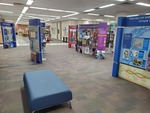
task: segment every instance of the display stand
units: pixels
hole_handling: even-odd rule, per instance
[[[42,46],[41,42],[42,44],[41,33],[41,26],[40,19],[30,19],[29,22],[29,36],[30,44],[31,56],[31,60],[34,62],[38,63],[42,63]]]
[[[41,23],[41,40],[42,44],[41,42],[42,48],[42,61],[45,61],[47,59],[43,57],[43,54],[46,53],[45,46],[46,48],[46,39],[45,35],[46,31],[45,27],[45,23]]]
[[[68,48],[74,48],[75,47],[76,39],[76,26],[70,26],[72,25],[68,26]]]
[[[112,76],[117,77],[119,76],[120,77],[135,83],[143,86],[150,89],[150,15],[141,15],[143,16],[127,17],[119,17],[118,20],[118,24],[116,42],[114,57],[114,61],[113,66]]]
[[[105,51],[105,46],[107,34],[107,23],[101,23],[99,24],[82,24],[78,26],[78,31],[77,46],[78,49],[79,47],[80,51],[81,52],[85,54],[90,54],[96,56],[97,59],[99,59],[103,57],[104,59],[104,52],[101,51]],[[79,50],[77,49],[78,52]]]
[[[2,34],[3,46],[4,49],[9,48],[13,48],[17,47],[16,41],[16,37],[14,25],[15,24],[11,23],[2,22],[0,23],[1,25],[1,30]]]

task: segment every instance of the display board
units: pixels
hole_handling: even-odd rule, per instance
[[[107,32],[107,23],[100,23],[99,26],[98,37],[98,41],[97,50],[104,51],[105,49],[106,42]]]
[[[97,51],[101,51],[105,50],[105,46],[107,33],[107,23],[102,23],[98,24],[82,24],[78,26],[78,47],[79,45],[81,49],[82,46],[82,53],[86,54],[90,54],[95,55],[97,54]]]
[[[76,26],[73,26],[69,25],[68,28],[68,48],[74,48],[75,47],[76,39]]]
[[[31,59],[33,62],[42,63],[42,46],[41,41],[42,43],[41,38],[41,26],[40,19],[30,19],[29,22],[29,37],[30,45],[31,55]]]
[[[115,77],[119,76],[130,81],[138,84],[148,88],[150,89],[150,15],[141,15],[143,16],[129,17],[119,17],[118,20],[118,24],[116,42],[114,57],[114,59],[112,75]]]
[[[2,44],[4,42],[2,41],[2,32],[0,27],[0,44]],[[1,26],[0,26],[1,27]]]
[[[148,54],[150,50],[149,45],[150,47],[150,28],[124,28],[123,32],[123,36],[122,45],[121,49],[120,62],[123,63],[133,66],[140,68],[145,69],[147,68],[148,58]]]
[[[4,49],[9,48],[13,48],[17,47],[16,40],[16,36],[14,26],[14,24],[12,23],[1,22],[1,30],[2,34],[3,46]]]

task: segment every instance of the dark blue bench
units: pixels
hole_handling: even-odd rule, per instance
[[[34,111],[40,110],[45,108],[54,106],[59,104],[63,104],[65,102],[69,102],[71,109],[71,105],[70,100],[72,100],[72,93],[69,88],[65,85],[63,81],[57,77],[54,73],[49,70],[39,70],[37,71],[25,72],[23,77],[24,85],[25,90],[27,95],[29,107],[31,111],[32,112],[36,112]]]

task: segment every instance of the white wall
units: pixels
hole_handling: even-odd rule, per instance
[[[62,32],[61,30],[62,34],[62,37],[64,37],[68,36],[68,29],[69,21],[62,21]]]
[[[62,34],[61,29],[61,22],[57,22],[57,30],[60,31],[56,33],[59,33],[57,35],[59,40],[61,40],[61,32]]]
[[[52,23],[50,24],[51,26],[51,38],[57,39],[57,23]]]
[[[88,21],[84,20],[67,20],[65,21],[57,22],[49,24],[51,25],[51,37],[57,39],[62,40],[62,37],[64,37],[68,36],[68,26],[71,25],[87,24],[99,24],[99,22]],[[57,31],[59,30],[59,34],[57,34],[58,32]]]

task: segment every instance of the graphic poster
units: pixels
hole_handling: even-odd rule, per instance
[[[68,47],[70,48],[74,48],[75,47],[76,39],[77,38],[76,35],[76,26],[69,26],[68,29],[69,27],[68,32]]]
[[[130,49],[132,40],[132,34],[130,33],[126,33],[128,34],[124,34],[123,41],[123,48]]]
[[[119,75],[119,77],[123,78],[130,81],[145,87],[149,89],[150,89],[150,72],[149,71],[138,68],[131,66],[123,64],[120,64]]]
[[[106,41],[107,33],[107,23],[100,23],[99,26],[98,40],[98,44],[97,49],[101,51],[105,50]]]
[[[30,50],[33,52],[39,52],[39,47],[38,34],[38,27],[29,27],[29,29],[30,33],[29,31],[30,35],[29,33],[30,39],[29,37],[30,41]]]
[[[4,35],[4,43],[8,43],[12,41],[13,41],[12,32],[12,27],[3,27]]]
[[[149,67],[148,53],[150,49],[150,45],[149,47],[150,41],[150,28],[137,28],[131,27],[133,28],[124,28],[123,33],[123,38],[122,42],[120,58],[120,62],[128,65],[140,68],[149,70],[148,65]]]
[[[29,29],[29,40],[30,44],[31,56],[31,60],[34,62],[36,62],[38,58],[37,57],[37,53],[41,52],[40,51],[39,44],[40,46],[39,42],[39,38],[38,34],[39,36],[38,32],[39,28],[38,30],[39,27],[35,26],[30,26]]]
[[[132,48],[137,49],[142,49],[143,47],[143,45],[144,39],[138,38],[134,38],[133,40],[133,44]]]
[[[123,49],[123,59],[127,59],[128,61],[129,57],[129,53],[130,53],[129,49]]]

